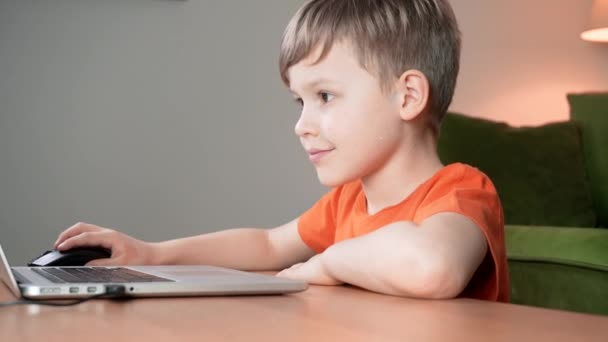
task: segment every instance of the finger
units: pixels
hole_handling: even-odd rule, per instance
[[[308,277],[304,274],[302,272],[287,270],[285,270],[278,274],[277,277],[285,278],[289,279],[296,280],[308,281]]]
[[[304,264],[302,263],[298,263],[284,269],[277,274],[277,276],[282,275],[280,274],[285,274],[289,272],[295,271],[296,270]]]
[[[301,264],[296,264],[282,270],[275,275],[278,277],[285,277],[293,270],[296,265],[300,265]]]
[[[305,267],[302,266],[306,263],[300,263],[295,265],[294,265],[289,268],[282,271],[279,276],[292,279],[304,279],[306,276]]]
[[[305,264],[303,263],[298,263],[296,264],[295,264],[288,268],[290,270],[295,270],[299,268],[303,265]]]
[[[113,241],[110,232],[84,232],[68,239],[62,243],[57,247],[58,250],[63,251],[71,249],[77,247],[101,247],[112,250]]]
[[[62,232],[59,236],[57,240],[54,244],[55,249],[62,243],[68,239],[72,237],[80,234],[85,232],[89,232],[100,231],[102,228],[92,225],[81,222],[79,222]]]
[[[276,277],[289,278],[290,274],[289,269],[285,269],[281,271],[275,275]]]
[[[66,240],[72,237],[85,232],[94,232],[103,230],[102,228],[94,225],[81,222],[76,223],[76,224],[62,232],[55,243],[55,247],[59,245]]]

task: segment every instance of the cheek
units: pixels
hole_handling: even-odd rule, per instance
[[[359,101],[355,102],[347,99],[338,106],[335,106],[329,114],[322,116],[321,124],[323,129],[327,136],[342,140],[349,137],[359,135],[365,131],[365,126],[369,124],[370,116],[367,112],[367,108],[360,107],[363,104]]]
[[[363,104],[353,109],[352,121],[347,124],[349,131],[356,135],[358,140],[362,143],[371,144],[389,139],[394,135],[396,129],[399,125],[399,120],[395,118],[399,115],[395,115],[394,110],[381,101],[370,101],[367,105]]]
[[[341,132],[349,124],[348,121],[343,119],[345,111],[337,109],[330,113],[326,113],[321,115],[320,124],[320,128],[323,136],[329,140],[335,143],[334,140],[340,138]]]
[[[370,147],[378,143],[384,144],[387,140],[391,140],[400,121],[398,117],[398,113],[394,113],[395,109],[387,102],[375,97],[361,97],[353,97],[353,100],[345,99],[339,106],[335,106],[332,111],[321,115],[320,126],[321,130],[326,138],[334,143],[339,144],[348,142],[348,145],[356,149]],[[343,148],[347,146],[340,146]]]

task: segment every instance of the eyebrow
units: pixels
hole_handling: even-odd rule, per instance
[[[327,83],[328,84],[338,84],[338,82],[325,78],[318,78],[304,84],[302,88],[305,89],[310,89],[315,87],[321,84]],[[297,95],[294,89],[291,88],[291,85],[289,88],[292,94]]]

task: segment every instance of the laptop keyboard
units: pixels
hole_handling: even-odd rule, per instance
[[[94,267],[96,268],[84,267],[56,268],[47,267],[33,267],[29,269],[47,279],[55,283],[135,283],[158,282],[173,282],[173,280],[163,278],[129,269],[125,268],[105,267]]]
[[[13,269],[11,269],[13,275],[17,283],[21,283],[26,284],[31,282],[17,271]]]

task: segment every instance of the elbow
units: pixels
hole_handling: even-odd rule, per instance
[[[455,298],[460,295],[466,286],[466,283],[458,270],[441,267],[436,269],[431,269],[422,279],[420,283],[426,285],[418,290],[422,298],[433,299],[450,299]]]
[[[392,279],[392,287],[395,291],[397,295],[425,299],[451,299],[460,295],[466,286],[468,281],[459,270],[452,266],[445,260],[432,260],[426,259],[417,266],[415,272],[399,272],[399,276]]]

